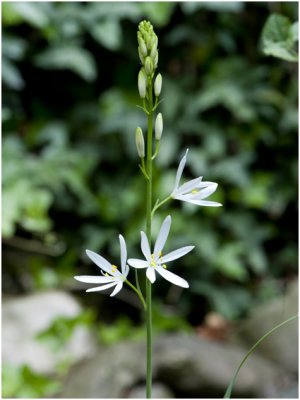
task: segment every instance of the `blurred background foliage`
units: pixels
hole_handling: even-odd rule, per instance
[[[183,329],[200,325],[208,311],[214,310],[230,321],[244,317],[253,307],[283,291],[287,282],[297,274],[297,77],[297,64],[267,56],[261,51],[280,57],[283,53],[275,46],[270,26],[263,40],[261,36],[266,20],[274,13],[281,14],[285,23],[291,24],[297,20],[297,2],[156,2],[22,2],[2,2],[3,141],[2,145],[3,171],[2,224],[4,243],[3,285],[4,295],[29,293],[50,288],[61,288],[76,293],[87,308],[94,311],[98,320],[101,309],[101,324],[114,322],[115,335],[102,329],[102,339],[107,342],[128,336],[128,326],[140,323],[140,314],[126,289],[114,301],[102,294],[84,294],[83,287],[72,280],[75,274],[97,274],[97,267],[91,265],[85,255],[85,249],[89,248],[116,262],[119,258],[118,232],[122,232],[127,240],[129,254],[139,257],[139,231],[144,228],[144,180],[139,172],[134,135],[136,125],[145,126],[145,118],[138,106],[137,75],[139,68],[136,38],[137,25],[143,18],[151,21],[159,38],[159,70],[163,77],[162,111],[165,125],[161,148],[155,169],[155,196],[161,198],[172,189],[178,163],[186,148],[190,148],[185,177],[203,176],[205,180],[219,182],[219,187],[212,199],[223,203],[223,207],[214,209],[173,202],[169,209],[161,208],[154,219],[154,235],[168,212],[174,218],[167,250],[187,244],[196,245],[195,250],[171,268],[190,282],[190,290],[184,291],[161,280],[153,286],[158,315],[171,314],[176,323],[161,322],[160,329]],[[283,58],[295,57],[296,26],[278,38],[285,47]]]

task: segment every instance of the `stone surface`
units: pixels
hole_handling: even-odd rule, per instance
[[[238,341],[249,348],[261,337],[275,326],[289,317],[298,313],[298,282],[294,281],[288,288],[286,295],[275,299],[262,305],[254,310],[251,315],[241,326],[237,333]],[[272,334],[256,349],[256,353],[260,354],[268,358],[287,371],[298,374],[298,318]]]
[[[79,326],[75,328],[74,333],[67,345],[62,351],[54,352],[44,343],[35,338],[37,334],[49,328],[56,318],[61,317],[74,318],[82,311],[80,306],[76,300],[70,295],[64,292],[58,291],[50,291],[15,298],[3,301],[2,308],[2,362],[16,367],[26,363],[33,370],[39,373],[53,373],[57,363],[71,357],[71,359],[77,361],[86,357],[92,354],[95,347],[94,340],[90,333],[83,327]]]
[[[246,353],[244,349],[234,345],[214,342],[191,335],[175,334],[155,338],[153,365],[153,381],[165,384],[175,397],[190,397],[197,398],[222,397],[237,367]],[[145,381],[145,346],[138,342],[123,342],[105,349],[101,349],[90,359],[74,366],[66,380],[59,397],[66,398],[128,398],[132,393],[132,389]],[[245,365],[241,370],[235,388],[234,397],[276,397],[277,389],[281,385],[283,377],[281,370],[259,356],[255,355]]]
[[[167,399],[174,398],[174,395],[170,389],[165,385],[161,383],[155,382],[154,381],[152,388],[152,398],[161,399]],[[141,399],[146,398],[145,392],[146,390],[146,386],[144,385],[138,385],[131,389],[128,396],[130,398],[137,398]]]

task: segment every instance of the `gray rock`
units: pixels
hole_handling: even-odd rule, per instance
[[[178,334],[159,337],[155,338],[153,362],[153,382],[161,382],[178,397],[222,397],[237,367],[246,353],[245,349],[229,344],[217,343],[194,336]],[[66,380],[62,391],[59,396],[65,398],[127,398],[132,395],[132,389],[145,380],[145,346],[138,342],[124,342],[98,351],[93,358],[74,366]],[[241,370],[235,386],[234,395],[238,397],[276,397],[276,387],[280,384],[283,372],[271,363],[256,355],[252,357],[249,361]]]
[[[254,310],[250,317],[242,325],[237,334],[239,342],[244,344],[249,348],[261,337],[275,326],[289,317],[298,313],[298,287],[297,280],[290,285],[285,296],[280,297],[264,304]],[[298,321],[297,319],[273,333],[263,342],[259,346],[256,350],[257,353],[268,358],[280,366],[287,371],[294,373],[298,373]]]
[[[167,399],[174,398],[174,395],[170,389],[165,385],[161,383],[155,382],[154,382],[152,386],[152,398],[160,399]],[[146,389],[145,385],[139,385],[130,390],[128,397],[131,398],[137,398],[141,399],[146,398]]]
[[[33,370],[39,373],[51,373],[55,372],[56,366],[59,362],[69,359],[76,361],[80,360],[92,354],[95,347],[95,341],[86,328],[79,326],[75,329],[73,334],[69,341],[63,350],[58,352],[53,352],[47,345],[36,338],[37,334],[47,329],[59,317],[65,317],[72,318],[78,316],[82,311],[80,306],[76,300],[70,295],[64,292],[58,291],[50,291],[15,298],[3,301],[2,308],[2,362],[14,366],[20,366],[25,363]]]

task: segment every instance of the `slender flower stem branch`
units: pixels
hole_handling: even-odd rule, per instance
[[[159,150],[160,141],[158,140],[156,140],[156,144],[154,156],[153,154],[152,159],[153,160],[157,157]]]
[[[156,210],[164,204],[168,202],[168,201],[172,199],[172,196],[169,196],[160,202],[158,202],[155,204],[151,213],[151,217],[152,219],[154,215],[156,211]]]
[[[151,224],[152,218],[151,214],[152,206],[152,147],[153,125],[153,113],[152,109],[153,105],[152,88],[152,81],[150,81],[148,94],[149,98],[149,106],[148,123],[147,146],[147,174],[149,178],[146,182],[146,232],[148,239],[149,243],[151,243]],[[147,361],[146,384],[146,397],[151,399],[152,379],[152,295],[152,291],[151,282],[146,278],[146,299],[147,307],[146,314],[147,336]]]
[[[146,312],[147,307],[143,296],[140,290],[133,285],[127,280],[125,280],[125,284],[126,283],[136,292],[140,299],[144,307],[144,308]]]

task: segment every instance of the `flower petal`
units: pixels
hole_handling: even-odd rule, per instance
[[[209,185],[195,194],[191,194],[192,197],[193,195],[192,199],[199,200],[199,199],[203,199],[209,196],[216,191],[218,185],[216,184],[211,184]]]
[[[119,238],[120,244],[121,262],[121,270],[123,275],[125,275],[125,269],[127,258],[127,252],[126,243],[124,238],[120,233]]]
[[[185,246],[187,247],[183,247],[169,253],[165,255],[161,258],[161,262],[162,264],[165,263],[172,261],[184,256],[185,255],[194,249],[195,246]]]
[[[187,155],[189,149],[187,149],[185,154],[183,158],[181,160],[179,166],[177,170],[175,182],[174,188],[172,194],[178,189],[179,183],[185,166]]]
[[[112,283],[111,283],[104,285],[96,287],[86,290],[86,292],[102,291],[103,290],[107,289],[116,285],[118,283],[114,282]]]
[[[89,250],[86,250],[86,253],[91,260],[100,268],[104,270],[106,272],[111,273],[112,266],[111,265],[106,259],[94,252]]]
[[[150,261],[151,259],[151,253],[149,243],[146,235],[142,230],[141,235],[141,248],[144,255],[147,260]]]
[[[171,215],[167,216],[162,224],[161,228],[156,241],[154,249],[154,257],[155,259],[160,256],[159,255],[163,248],[168,237],[172,220],[171,219]]]
[[[176,285],[180,286],[184,288],[188,288],[189,286],[188,282],[182,278],[175,274],[165,269],[159,265],[157,265],[156,269],[159,274],[167,280],[172,283]]]
[[[176,191],[176,195],[179,195],[191,192],[193,190],[198,188],[200,183],[202,179],[202,177],[198,177],[187,182],[180,186]]]
[[[202,206],[206,206],[217,207],[222,206],[222,204],[217,202],[212,201],[198,200],[193,200],[189,198],[185,198],[184,196],[180,196],[179,198],[178,196],[178,200],[184,201],[197,205]]]
[[[102,283],[106,283],[111,282],[115,280],[114,277],[110,276],[74,276],[74,280],[75,279],[78,281],[86,283],[97,283],[101,284]]]
[[[156,279],[156,276],[155,271],[153,267],[148,267],[146,273],[147,278],[149,279],[151,283],[154,283]]]
[[[135,268],[145,268],[149,267],[149,263],[147,261],[138,259],[128,259],[127,261],[129,265]]]
[[[118,293],[119,293],[123,286],[123,282],[119,282],[116,286],[112,293],[111,292],[110,297],[112,297],[116,295]]]

